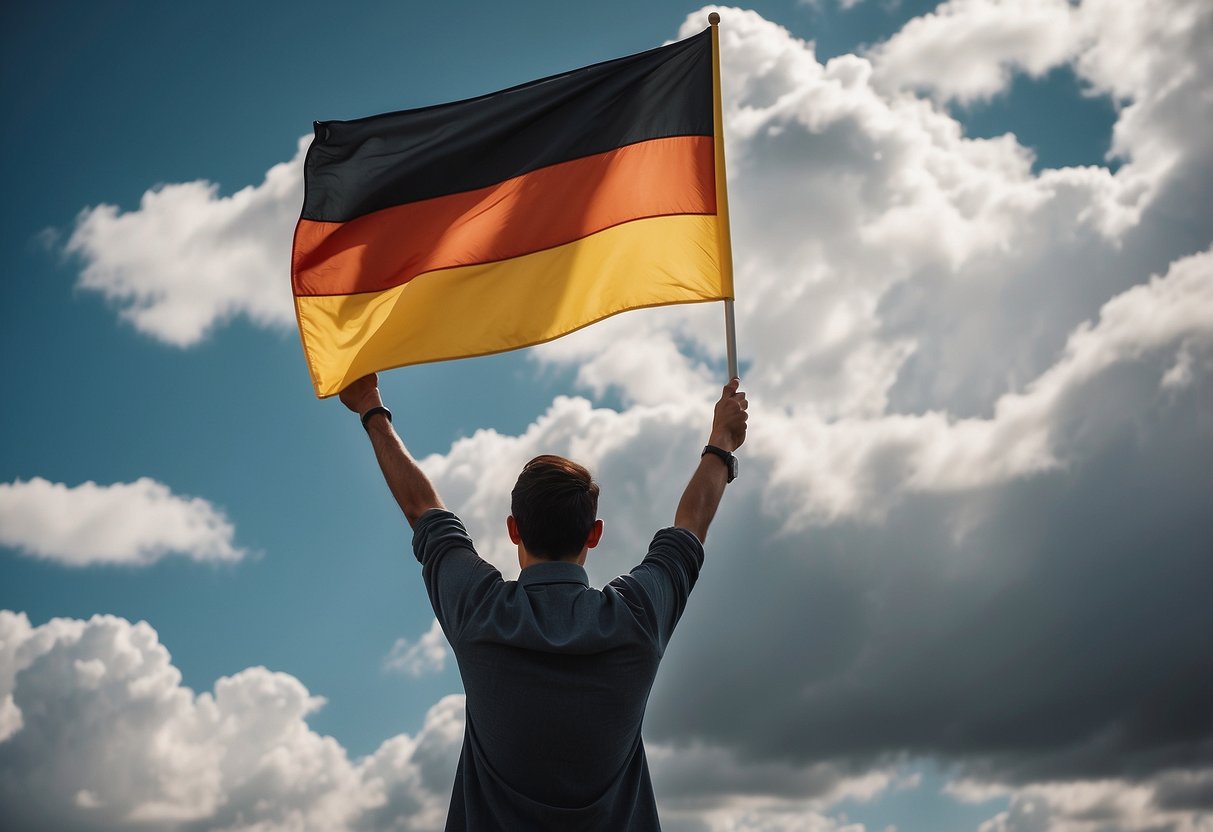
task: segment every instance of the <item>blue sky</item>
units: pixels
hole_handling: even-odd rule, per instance
[[[934,2],[752,3],[747,12],[724,10],[724,42],[741,356],[755,405],[753,436],[709,547],[709,564],[652,698],[647,730],[666,824],[675,829],[1208,829],[1213,156],[1207,134],[1209,60],[1198,47],[1213,25],[1201,3],[954,2],[933,15]],[[450,658],[422,661],[416,674],[384,667],[423,639],[432,621],[408,540],[355,418],[334,401],[316,401],[278,286],[286,287],[292,191],[282,195],[265,179],[284,162],[284,180],[313,119],[349,118],[476,95],[569,68],[643,50],[700,28],[707,12],[690,3],[41,4],[3,9],[2,85],[9,148],[0,333],[6,394],[0,431],[0,608],[25,615],[0,649],[0,795],[21,795],[18,822],[116,829],[141,817],[155,828],[237,827],[299,811],[314,828],[383,827],[384,816],[430,828],[449,795],[450,725],[461,687]],[[625,568],[639,544],[671,515],[723,370],[717,310],[704,307],[634,313],[538,350],[384,373],[381,384],[399,430],[489,555],[507,564],[500,494],[518,457],[551,450],[587,459],[603,483],[608,538],[592,578]],[[131,622],[147,621],[181,677],[199,695],[233,676],[251,727],[304,688],[327,701],[268,738],[221,741],[263,756],[277,747],[334,775],[259,795],[274,808],[243,807],[257,767],[237,771],[198,739],[182,740],[199,769],[215,775],[213,791],[158,793],[150,773],[164,771],[122,698],[102,708],[91,673],[118,679]],[[97,755],[64,761],[33,707],[49,693]],[[375,814],[355,798],[387,751],[415,742]],[[106,488],[150,478],[165,491],[114,492],[95,518],[78,520],[87,481]],[[196,699],[157,716],[174,731],[206,710]],[[96,761],[109,749],[136,785],[109,782]],[[56,660],[77,668],[76,689],[54,683]],[[315,735],[331,736],[350,759],[332,763]],[[110,563],[88,547],[112,538]],[[183,763],[181,781],[211,781]]]

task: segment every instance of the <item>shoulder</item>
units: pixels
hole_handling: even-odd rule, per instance
[[[703,544],[693,532],[679,527],[667,527],[656,532],[651,542],[646,558],[676,559],[697,572],[702,567],[704,560],[704,551]]]
[[[609,584],[609,589],[619,594],[640,617],[650,631],[659,651],[663,651],[697,581],[704,558],[703,547],[698,538],[689,530],[672,527],[660,530],[655,534],[642,562],[625,575],[621,575]]]
[[[474,543],[461,520],[452,512],[445,509],[435,508],[427,511],[419,518],[413,528],[413,549],[418,559],[423,561],[430,557],[452,548],[464,548],[474,550]]]
[[[625,587],[638,585],[644,588],[646,596],[659,603],[673,601],[683,603],[696,582],[704,561],[704,549],[697,536],[688,530],[671,526],[656,532],[642,561],[626,575],[618,577],[608,586],[612,589],[626,591]]]
[[[422,514],[418,519],[414,527],[415,535],[436,526],[449,529],[454,528],[464,529],[464,525],[458,516],[446,508],[431,508]]]

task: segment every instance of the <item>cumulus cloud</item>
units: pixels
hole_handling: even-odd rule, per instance
[[[1191,808],[1209,809],[1209,782],[1213,770],[1206,770],[1197,775],[1183,773],[1168,776],[1186,781],[1202,779],[1205,795],[1200,803],[1179,807],[1167,805],[1165,778],[1145,784],[1116,780],[1086,781],[1040,784],[1017,790],[1012,794],[1009,808],[980,825],[978,832],[1096,832],[1112,828],[1129,832],[1150,832],[1163,829],[1173,832],[1205,832],[1213,828],[1213,814],[1193,815]]]
[[[334,739],[314,733],[306,719],[325,703],[294,677],[257,667],[217,680],[212,693],[187,689],[152,627],[105,615],[82,621],[58,618],[34,628],[23,614],[0,610],[0,703],[22,716],[16,729],[0,737],[0,793],[11,828],[125,829],[134,826],[171,830],[442,830],[464,727],[463,696],[445,696],[429,710],[417,734],[391,737],[369,756],[353,761]],[[742,829],[857,830],[827,814],[828,805],[843,798],[867,800],[887,786],[891,777],[885,772],[849,776],[822,764],[806,769],[774,765],[751,768],[721,749],[656,747],[650,755],[669,828],[710,832]],[[756,800],[745,794],[758,784],[769,796]]]
[[[759,830],[777,832],[782,830],[863,831],[863,825],[848,824],[844,816],[829,811],[841,801],[867,802],[896,786],[896,766],[854,772],[830,763],[800,765],[783,762],[743,760],[728,748],[698,744],[649,744],[647,751],[656,791],[660,797],[663,828],[709,832],[731,832],[735,830]]]
[[[36,478],[0,484],[0,545],[18,549],[27,555],[71,566],[101,564],[148,565],[169,554],[181,554],[200,561],[237,561],[245,556],[244,550],[233,545],[234,528],[223,513],[202,498],[174,495],[166,485],[145,477],[132,482],[101,485],[89,481],[75,487]]]
[[[1017,71],[1037,76],[1073,57],[1080,34],[1075,8],[1065,0],[949,0],[927,14],[910,20],[898,33],[872,50],[878,82],[889,86],[927,89],[945,98],[966,102],[990,97],[1006,88]]]
[[[769,500],[781,503],[779,493],[812,494],[817,500],[781,506],[790,523],[821,521],[883,508],[900,490],[955,491],[980,487],[1059,466],[1066,451],[1057,447],[1070,409],[1098,376],[1116,364],[1133,362],[1154,351],[1178,347],[1178,361],[1159,381],[1170,388],[1192,380],[1189,368],[1198,353],[1207,361],[1213,350],[1213,249],[1173,262],[1167,274],[1128,290],[1104,305],[1095,324],[1082,324],[1070,335],[1059,361],[1020,391],[999,397],[990,419],[954,419],[944,412],[828,422],[778,415],[777,431],[758,433],[757,442],[774,460]]]
[[[383,663],[385,670],[404,674],[416,678],[424,675],[441,672],[445,665],[446,658],[449,653],[446,639],[439,623],[435,620],[427,632],[414,642],[401,638],[394,643]]]
[[[101,294],[121,311],[122,317],[144,334],[180,348],[199,343],[215,326],[241,314],[261,325],[286,327],[294,323],[289,277],[290,241],[303,196],[302,161],[310,137],[303,138],[293,160],[271,167],[261,185],[246,187],[228,196],[220,195],[218,185],[204,181],[163,185],[144,193],[136,210],[126,211],[108,203],[86,209],[78,217],[65,249],[85,261],[78,286]]]
[[[19,714],[18,727],[0,739],[0,796],[10,828],[130,829],[321,830],[364,829],[441,830],[462,735],[463,697],[445,697],[431,708],[418,734],[394,736],[368,757],[352,762],[340,744],[311,730],[305,719],[325,703],[291,676],[257,667],[218,680],[212,692],[196,693],[182,686],[180,674],[149,624],[100,615],[88,620],[55,619],[34,628],[23,614],[0,610],[0,696],[5,712]]]

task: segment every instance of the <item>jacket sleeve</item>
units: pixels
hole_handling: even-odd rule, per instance
[[[484,598],[503,582],[500,572],[477,554],[472,540],[458,517],[445,509],[432,509],[420,517],[414,529],[413,544],[414,554],[422,566],[423,579],[437,619],[452,645],[458,640],[468,618]]]

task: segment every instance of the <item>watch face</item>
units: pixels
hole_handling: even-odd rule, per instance
[[[736,456],[730,456],[728,461],[729,465],[729,480],[730,482],[738,476],[738,462]]]

